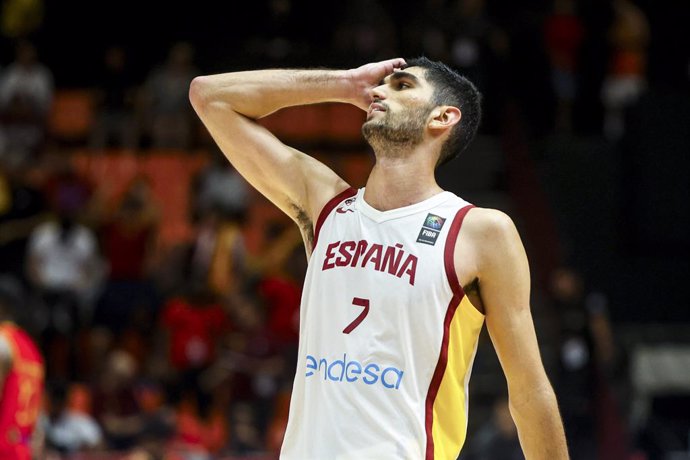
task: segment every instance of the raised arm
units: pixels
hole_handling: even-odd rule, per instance
[[[295,149],[285,145],[254,121],[285,107],[326,102],[350,103],[364,109],[370,104],[369,90],[397,67],[404,65],[403,59],[393,59],[350,70],[293,70],[279,69],[229,73],[194,78],[190,88],[190,99],[194,108],[216,142],[233,165],[252,185],[292,218],[300,227],[309,252],[313,236],[313,223],[328,200],[349,186],[325,165]]]
[[[474,263],[479,290],[486,317],[487,327],[507,380],[509,393],[510,411],[517,427],[522,448],[527,460],[562,460],[568,458],[565,436],[554,392],[546,374],[541,360],[529,305],[530,287],[530,278],[527,258],[518,233],[511,219],[499,211],[487,209],[473,209],[467,216],[462,229],[462,237],[466,242],[460,250],[469,252]]]

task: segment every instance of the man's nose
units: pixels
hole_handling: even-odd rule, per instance
[[[381,85],[375,87],[370,90],[370,98],[373,100],[382,100],[386,98],[385,93],[385,84],[381,84]]]

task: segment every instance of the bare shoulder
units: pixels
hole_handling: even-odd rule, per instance
[[[463,238],[472,244],[474,252],[484,254],[503,250],[508,246],[520,243],[520,239],[517,230],[513,221],[508,215],[501,211],[489,208],[473,208],[468,213],[462,227]]]
[[[473,208],[468,212],[463,223],[456,247],[455,260],[459,276],[469,282],[485,278],[502,266],[508,266],[526,257],[519,234],[513,221],[508,215],[501,211],[489,208]]]
[[[477,207],[470,210],[467,215],[463,224],[463,228],[466,228],[474,234],[490,236],[498,236],[511,233],[516,230],[512,219],[505,213],[496,209],[488,208],[481,208]]]

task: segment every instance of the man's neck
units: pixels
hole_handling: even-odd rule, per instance
[[[368,204],[378,210],[383,211],[394,209],[414,204],[429,198],[443,191],[436,182],[433,167],[428,160],[428,152],[413,151],[408,155],[403,155],[393,158],[377,155],[377,159],[367,181],[364,198]]]

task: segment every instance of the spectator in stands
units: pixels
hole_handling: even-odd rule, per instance
[[[258,279],[257,290],[260,299],[266,310],[266,334],[287,353],[295,354],[299,327],[299,308],[301,296],[300,287],[306,272],[304,264],[304,249],[300,232],[291,225],[286,226],[275,223],[269,229],[266,236],[267,240],[266,249],[250,260],[250,266],[253,271],[249,276],[250,279]]]
[[[190,82],[199,73],[193,63],[194,50],[190,44],[182,42],[172,46],[165,64],[151,72],[143,87],[142,102],[147,133],[154,148],[178,149],[187,149],[192,146],[194,121],[191,107],[188,101],[188,90]]]
[[[35,157],[44,140],[46,133],[46,125],[53,97],[53,79],[51,71],[38,61],[36,48],[28,41],[20,41],[16,48],[16,60],[0,75],[0,120],[2,121],[0,135],[3,148],[0,152],[0,161],[11,164],[18,164],[29,161]]]
[[[551,64],[551,78],[557,101],[557,110],[556,130],[566,133],[570,133],[572,129],[572,105],[576,95],[576,75],[578,68],[579,51],[584,37],[584,27],[576,11],[576,5],[574,0],[554,0],[552,13],[546,18],[544,36]]]
[[[462,456],[463,460],[524,460],[524,456],[521,449],[516,427],[511,416],[507,397],[501,397],[494,403],[492,417],[473,437],[467,453]]]
[[[36,169],[31,165],[13,168],[7,168],[0,164],[0,273],[6,273],[20,279],[24,278],[24,258],[29,237],[34,228],[48,218],[45,201],[38,184],[33,176]]]
[[[299,286],[290,278],[274,276],[262,280],[258,286],[260,295],[267,307],[268,311],[267,331],[270,335],[272,339],[286,347],[297,345],[299,329],[299,308],[301,296],[301,292]],[[292,351],[296,352],[296,348]]]
[[[192,401],[184,401],[177,407],[176,418],[176,430],[173,443],[175,450],[186,452],[189,457],[196,459],[212,458],[211,454],[217,454],[227,447],[228,441],[228,422],[223,413],[225,408],[214,403],[209,413],[202,417]]]
[[[104,447],[104,441],[101,429],[96,421],[88,412],[89,402],[75,404],[75,398],[86,397],[76,395],[79,391],[76,386],[69,389],[63,384],[55,382],[50,390],[49,400],[50,404],[50,414],[45,429],[47,447],[69,455],[80,451],[91,450]]]
[[[137,385],[137,400],[142,411],[143,421],[143,427],[136,451],[140,450],[147,454],[146,458],[164,458],[165,447],[173,436],[175,431],[176,419],[175,411],[167,403],[163,386],[157,382],[146,379]]]
[[[568,268],[560,268],[552,276],[551,290],[554,307],[560,317],[560,369],[555,385],[573,460],[588,460],[596,457],[596,438],[597,400],[597,387],[600,383],[601,374],[598,370],[610,368],[613,362],[615,349],[605,303],[598,294],[587,295],[582,278],[576,271]]]
[[[104,255],[109,267],[108,278],[105,289],[97,307],[95,321],[118,333],[130,321],[135,308],[144,308],[152,313],[156,309],[157,297],[153,284],[149,279],[156,248],[156,238],[160,216],[160,212],[153,199],[150,183],[144,176],[137,176],[131,182],[121,199],[114,214],[106,218],[100,230],[101,242]]]
[[[229,376],[229,381],[232,386],[232,398],[233,404],[240,402],[250,404],[252,408],[251,418],[263,440],[268,426],[276,395],[285,384],[292,381],[292,368],[287,363],[294,360],[295,350],[289,346],[289,342],[281,342],[268,328],[266,321],[266,307],[260,296],[251,294],[257,290],[251,288],[245,296],[236,296],[230,304],[231,316],[235,329],[229,338],[228,345],[219,357],[216,368],[224,370]]]
[[[281,446],[283,442],[288,420],[290,397],[291,399],[291,389],[288,385],[281,389],[274,399],[274,406],[272,412],[272,416],[266,431],[266,443],[267,451],[279,457]]]
[[[104,58],[104,68],[99,79],[100,84],[95,94],[95,122],[92,130],[90,142],[92,148],[101,149],[108,147],[116,147],[130,149],[135,148],[138,138],[138,128],[135,118],[135,91],[133,82],[128,70],[127,54],[122,46],[111,46],[106,50]]]
[[[54,211],[62,206],[69,206],[74,213],[74,217],[83,222],[93,222],[97,203],[94,184],[76,170],[70,157],[59,151],[52,151],[44,153],[42,168],[46,177],[42,182],[44,195],[49,206]]]
[[[100,374],[93,391],[94,415],[103,429],[108,447],[117,450],[125,450],[135,446],[144,431],[146,418],[138,402],[135,385],[138,374],[135,361],[129,354],[121,350],[114,350],[109,355]]]
[[[643,11],[630,0],[615,0],[613,4],[614,8],[614,18],[609,30],[609,43],[612,49],[607,76],[602,89],[602,98],[606,111],[604,122],[604,133],[609,140],[618,140],[624,134],[624,120],[625,110],[634,104],[646,89],[646,79],[647,49],[649,41],[649,24]]]
[[[395,16],[395,22],[407,24],[399,30],[405,55],[424,55],[432,59],[437,59],[449,61],[449,30],[453,22],[453,18],[449,3],[445,0],[424,0],[418,8],[394,11],[390,12]]]
[[[192,216],[195,222],[195,234],[193,240],[188,244],[181,245],[176,251],[171,264],[177,266],[168,270],[177,273],[171,273],[167,277],[178,280],[172,285],[183,286],[189,283],[195,283],[204,284],[218,296],[225,298],[241,290],[245,281],[245,246],[239,220],[235,217],[227,217],[215,208],[210,208],[201,212],[196,216]]]
[[[260,452],[265,450],[264,443],[264,438],[258,425],[256,410],[252,405],[245,403],[236,403],[232,409],[231,422],[232,431],[231,442],[231,450],[234,454],[241,455],[245,455]]]
[[[294,59],[298,53],[304,53],[308,47],[307,43],[297,43],[296,38],[301,32],[295,16],[293,0],[271,0],[259,4],[257,13],[262,19],[253,30],[255,34],[250,37],[244,47],[246,53],[255,56],[260,56],[273,62],[283,62],[288,59]]]
[[[486,13],[484,0],[453,1],[453,8],[450,13],[453,19],[451,23],[446,25],[451,41],[450,48],[451,62],[465,76],[475,82],[479,88],[484,88],[486,79],[485,70],[486,53],[490,51],[487,45],[489,41],[489,36],[493,31],[493,27]]]
[[[210,164],[199,173],[194,182],[193,189],[193,198],[194,214],[201,215],[214,210],[229,219],[236,219],[242,221],[247,209],[249,192],[247,183],[231,165],[219,150],[215,147]]]
[[[161,314],[161,332],[165,335],[168,360],[175,372],[175,399],[180,400],[191,399],[203,418],[209,412],[212,395],[211,389],[202,384],[200,377],[215,360],[219,345],[231,328],[228,316],[219,303],[217,297],[204,284],[194,284],[189,286],[186,296],[171,299],[164,307]]]
[[[43,317],[41,327],[49,374],[55,377],[75,376],[78,364],[76,334],[90,320],[94,297],[99,288],[104,272],[96,238],[92,231],[76,220],[83,204],[83,191],[78,182],[66,180],[55,184],[52,204],[56,217],[38,226],[31,234],[27,251],[26,266],[28,279],[41,300]]]
[[[351,59],[355,55],[357,60],[373,61],[396,54],[397,44],[397,37],[395,23],[382,5],[375,0],[357,0],[348,4],[341,21],[337,26],[334,36],[334,47],[344,59]]]
[[[508,86],[504,77],[512,67],[508,62],[511,51],[510,35],[497,23],[496,18],[490,15],[485,0],[451,0],[446,10],[445,21],[442,22],[448,43],[449,62],[474,83],[483,94],[485,111],[482,122],[482,132],[497,132],[503,125],[502,117],[507,97]]]

